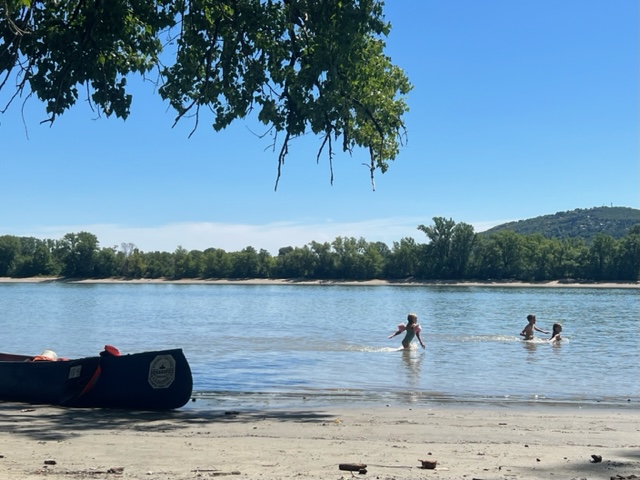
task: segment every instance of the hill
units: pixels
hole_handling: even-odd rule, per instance
[[[640,223],[640,210],[626,207],[596,207],[588,209],[578,209],[502,224],[479,234],[483,236],[489,236],[494,233],[504,230],[510,230],[522,235],[540,234],[548,238],[582,238],[588,243],[599,233],[606,234],[618,239],[626,235],[632,226]]]

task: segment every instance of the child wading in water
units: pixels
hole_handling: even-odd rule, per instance
[[[534,337],[534,330],[542,333],[549,334],[550,332],[541,329],[536,326],[535,327],[536,319],[535,315],[531,315],[526,316],[529,323],[525,326],[520,335],[524,337],[524,340],[532,340]]]
[[[562,331],[562,326],[558,323],[554,323],[553,325],[551,337],[548,342],[560,342],[562,339],[561,333]]]
[[[401,324],[398,325],[398,330],[387,338],[392,338],[404,332],[405,332],[405,336],[402,342],[403,347],[406,349],[410,348],[410,345],[414,337],[416,337],[423,349],[425,346],[420,335],[421,328],[417,321],[417,315],[412,313],[407,316],[407,325]]]

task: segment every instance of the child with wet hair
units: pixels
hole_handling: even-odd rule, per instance
[[[550,339],[549,338],[549,342],[560,342],[562,339],[561,333],[562,331],[562,326],[558,323],[554,323],[552,329],[552,335]]]

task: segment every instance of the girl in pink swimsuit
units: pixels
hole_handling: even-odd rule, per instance
[[[387,338],[392,338],[404,332],[405,332],[405,336],[402,342],[403,347],[406,349],[410,348],[410,345],[414,337],[416,337],[423,349],[425,346],[420,336],[421,328],[417,321],[417,314],[410,313],[407,318],[407,325],[401,324],[398,325],[398,330]]]

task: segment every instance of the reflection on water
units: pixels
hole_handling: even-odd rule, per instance
[[[527,341],[522,341],[522,345],[523,344],[525,349],[528,354],[526,358],[527,362],[533,363],[537,361],[537,359],[536,354],[539,343],[535,341],[531,340],[525,340]]]
[[[420,384],[420,370],[421,364],[424,358],[424,353],[414,348],[402,350],[402,359],[406,367],[407,377],[407,383],[410,388],[418,388]]]

